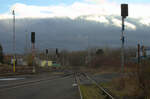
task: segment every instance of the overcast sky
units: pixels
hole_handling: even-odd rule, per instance
[[[54,43],[50,42],[52,48],[63,46],[63,44],[67,50],[67,48],[77,49],[81,49],[82,45],[87,45],[83,42],[84,38],[86,41],[87,36],[82,34],[88,33],[92,38],[90,42],[94,42],[91,44],[97,46],[104,44],[108,45],[107,44],[116,46],[120,46],[120,37],[121,28],[120,5],[122,3],[129,3],[129,17],[127,17],[125,24],[127,29],[126,34],[126,38],[128,38],[128,42],[126,42],[126,45],[136,45],[137,42],[141,42],[148,45],[149,41],[150,15],[149,11],[150,7],[150,0],[3,0],[0,4],[0,24],[1,28],[0,33],[0,41],[3,45],[6,52],[11,52],[11,47],[12,29],[12,10],[15,10],[16,18],[18,20],[16,23],[16,31],[17,39],[25,39],[25,35],[24,33],[26,29],[28,32],[35,31],[39,32],[39,38],[40,36],[42,41],[41,47],[46,48],[45,44],[49,43],[43,40],[47,37],[45,36],[41,37],[43,33],[50,33],[49,36],[54,37],[54,34],[58,34],[53,40]],[[67,37],[63,36],[63,39],[59,39],[58,42],[62,42],[62,40],[68,41],[61,44],[57,44],[57,39],[55,40],[58,35],[68,35],[64,33],[70,32],[69,30],[70,28],[73,32],[69,34]],[[23,50],[25,43],[17,42],[18,47],[18,51]],[[73,39],[73,37],[77,37],[80,42],[75,42],[76,39]],[[54,28],[49,29],[50,25]],[[77,29],[79,33],[75,33]],[[4,38],[8,40],[9,41],[5,41]],[[102,38],[98,38],[99,35]],[[94,32],[96,34],[91,34]],[[53,26],[55,23],[55,27]],[[63,32],[62,34],[59,32]],[[75,44],[74,46],[71,44]],[[88,31],[93,30],[90,32]],[[115,33],[117,34],[110,34]]]
[[[17,18],[25,18],[27,17],[34,18],[61,17],[68,17],[72,19],[74,19],[80,16],[88,15],[92,15],[92,17],[87,17],[86,20],[90,20],[95,21],[109,23],[107,19],[104,17],[108,16],[117,15],[115,16],[120,16],[120,3],[128,3],[129,5],[129,17],[132,18],[138,19],[138,23],[141,24],[148,26],[150,25],[150,21],[149,16],[150,18],[150,13],[148,13],[150,8],[150,4],[149,0],[2,0],[0,4],[0,19],[11,18],[12,16],[11,17],[12,10],[15,10]],[[132,23],[128,23],[127,25],[132,28],[134,29],[137,27]],[[117,22],[114,24],[118,25],[120,24],[119,20],[113,20]],[[97,16],[101,16],[102,17],[97,17]]]

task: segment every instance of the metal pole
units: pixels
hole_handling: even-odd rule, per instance
[[[36,44],[32,43],[32,60],[33,64],[32,62],[33,68],[33,73],[35,73],[35,45]]]
[[[124,17],[122,17],[122,33],[121,38],[122,42],[121,51],[121,69],[123,73],[124,71],[124,44],[125,40],[124,33],[125,28],[124,21]]]
[[[46,56],[47,68],[48,66],[48,59],[49,61],[48,56],[48,52],[46,52]],[[47,50],[48,50],[48,49],[47,48]]]
[[[90,51],[89,38],[89,34],[88,36],[88,42],[87,40],[88,44],[88,63],[90,67],[91,56],[90,58]]]
[[[13,72],[15,72],[16,59],[16,39],[15,34],[16,36],[15,31],[15,12],[14,9],[12,15],[13,13],[13,50],[14,54],[13,59]]]
[[[65,52],[63,52],[63,66],[65,66]]]
[[[138,44],[138,64],[140,64],[140,55],[141,57],[140,52],[140,44]]]
[[[48,66],[48,54],[47,52],[46,57],[47,63],[46,61],[47,64],[47,68]]]
[[[27,55],[28,51],[28,34],[27,30],[25,30],[26,34],[26,49],[25,50],[27,51],[25,51]]]

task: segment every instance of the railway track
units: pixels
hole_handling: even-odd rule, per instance
[[[12,84],[2,85],[0,87],[0,92],[5,91],[11,89],[17,88],[20,87],[24,87],[34,85],[40,84],[42,82],[52,81],[60,79],[64,79],[72,76],[72,74],[69,74],[65,75],[54,77],[42,79],[27,81],[23,81],[16,83]]]
[[[86,80],[88,80],[89,81],[91,85],[95,85],[99,90],[101,92],[97,92],[100,94],[106,97],[103,99],[119,99],[117,97],[113,95],[110,91],[99,84],[98,85],[97,81],[88,76],[86,73],[81,73],[77,72],[79,73],[75,73],[75,79],[77,83],[79,92],[80,94],[80,99],[84,99],[83,93],[82,93],[81,89],[80,85],[81,86],[83,81]]]

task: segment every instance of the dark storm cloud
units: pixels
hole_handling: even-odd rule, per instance
[[[74,50],[78,50],[87,48],[88,42],[88,35],[89,37],[89,43],[91,47],[96,46],[105,46],[105,45],[113,47],[119,47],[120,45],[121,28],[115,26],[111,23],[108,24],[89,21],[81,20],[83,19],[77,18],[76,20],[72,20],[68,18],[49,18],[45,19],[17,19],[16,22],[16,44],[17,52],[23,52],[25,47],[26,38],[26,34],[25,32],[27,29],[28,33],[28,47],[30,44],[30,34],[32,31],[36,32],[36,47],[40,49],[51,48],[56,48]],[[126,46],[136,46],[136,45],[138,41],[142,41],[144,44],[148,45],[150,41],[149,39],[150,35],[149,31],[149,27],[147,27],[137,24],[136,21],[132,21],[132,19],[128,19],[128,21],[134,23],[136,26],[136,30],[127,30],[125,36],[126,34]],[[12,52],[12,20],[0,20],[0,43],[2,43],[5,52]]]

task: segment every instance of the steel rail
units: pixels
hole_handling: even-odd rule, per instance
[[[87,75],[88,74],[82,73],[85,77],[85,74],[87,78],[91,81],[103,92],[111,99],[116,99],[114,96],[107,91],[106,90],[106,89],[101,86],[94,80]]]
[[[80,96],[80,99],[83,99],[83,97],[80,86],[80,81],[78,77],[77,78],[77,73],[75,73],[75,78],[78,88]]]

